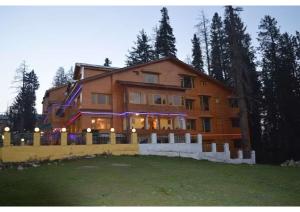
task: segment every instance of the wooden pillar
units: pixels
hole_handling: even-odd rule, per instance
[[[33,146],[40,146],[40,141],[41,135],[39,131],[38,132],[34,132],[33,139]]]

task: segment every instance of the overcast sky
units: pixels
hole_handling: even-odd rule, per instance
[[[42,104],[42,98],[46,89],[50,88],[54,74],[60,65],[67,69],[79,62],[103,65],[105,57],[109,57],[113,66],[120,67],[124,66],[125,56],[133,44],[139,31],[143,28],[150,37],[153,33],[153,27],[157,26],[161,16],[160,11],[161,7],[149,6],[127,6],[111,7],[107,6],[87,7],[29,7],[10,7],[0,6],[0,63],[1,67],[0,88],[0,112],[4,112],[11,103],[16,94],[14,89],[10,87],[17,67],[24,60],[36,71],[40,84],[40,88],[37,93],[37,110],[41,114]],[[178,58],[184,61],[187,55],[191,55],[191,39],[196,30],[194,26],[202,9],[210,20],[215,11],[223,16],[224,7],[192,6],[168,6],[170,20],[176,39],[177,54]],[[245,7],[241,15],[243,20],[247,26],[247,31],[251,34],[255,47],[258,41],[256,41],[259,21],[264,15],[268,14],[276,18],[282,31],[293,33],[300,30],[300,6],[288,7],[283,6],[277,7],[253,7]]]

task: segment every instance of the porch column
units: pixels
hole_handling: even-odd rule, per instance
[[[157,144],[157,134],[155,133],[151,133],[151,143],[153,144]]]
[[[217,152],[216,147],[216,143],[212,143],[211,146],[213,154],[214,153],[216,153]]]
[[[86,135],[86,145],[92,145],[93,143],[92,135],[91,130],[92,129],[88,128],[85,137]]]
[[[138,144],[138,141],[136,129],[133,128],[131,132],[131,144]]]
[[[169,133],[168,137],[169,143],[175,143],[175,140],[174,133]]]
[[[35,128],[34,131],[35,131],[33,137],[33,146],[40,146],[40,137],[41,137],[39,128]]]
[[[11,136],[10,129],[9,127],[5,127],[4,129],[3,140],[3,146],[10,146],[11,144]]]
[[[114,128],[111,128],[110,131],[110,135],[109,136],[111,145],[112,144],[116,144],[116,136]]]
[[[197,142],[199,145],[199,151],[202,152],[203,152],[202,139],[202,135],[201,134],[197,134]]]
[[[67,146],[67,133],[66,128],[62,128],[61,133],[61,145],[63,146]]]
[[[243,159],[243,151],[242,150],[238,150],[238,159]]]
[[[190,144],[191,142],[191,137],[190,133],[185,133],[185,143]]]

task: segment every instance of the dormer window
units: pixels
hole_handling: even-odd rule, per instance
[[[146,72],[148,73],[143,73],[144,75],[144,82],[147,83],[158,83],[158,74],[154,73]]]
[[[185,75],[183,77],[182,75],[181,82],[181,87],[184,88],[194,88],[194,77]]]

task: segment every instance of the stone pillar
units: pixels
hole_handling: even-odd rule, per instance
[[[191,137],[190,133],[185,133],[185,143],[190,144],[191,142]]]
[[[34,132],[33,139],[33,146],[40,146],[40,142],[41,134],[40,132]]]
[[[67,132],[61,132],[61,144],[62,146],[66,146],[67,144]]]
[[[153,144],[157,144],[157,134],[155,133],[151,133],[151,143]]]
[[[131,132],[131,144],[138,144],[138,141],[137,132]]]
[[[230,144],[226,143],[224,145],[224,150],[225,158],[229,160],[230,158],[230,152],[229,145]]]
[[[116,136],[115,132],[110,132],[109,139],[110,137],[110,143],[112,144],[116,144]]]
[[[202,139],[202,135],[201,134],[197,134],[197,142],[199,145],[200,150],[198,151],[203,152]]]
[[[218,152],[217,151],[216,147],[216,143],[212,143],[211,146],[213,154],[214,153]]]
[[[8,130],[8,132],[5,131],[3,135],[4,135],[3,144],[3,146],[10,146],[11,144],[11,134]]]
[[[87,132],[85,136],[86,136],[86,145],[92,145],[93,144],[92,133],[91,132]]]
[[[254,150],[252,150],[251,153],[251,160],[252,164],[256,164],[256,154]]]
[[[175,144],[173,143],[175,143],[175,138],[174,133],[169,133],[168,137],[169,143]]]
[[[238,159],[243,159],[243,151],[242,150],[238,150]]]

